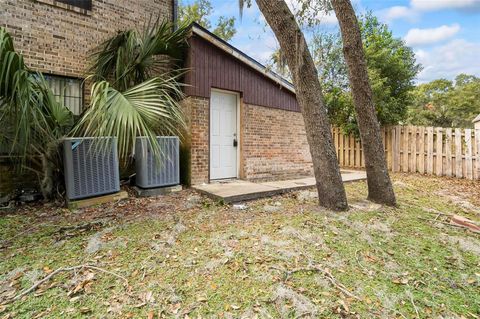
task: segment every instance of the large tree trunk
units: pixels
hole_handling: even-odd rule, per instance
[[[282,0],[256,0],[257,4],[277,38],[291,72],[296,91],[296,95],[303,117],[308,141],[312,158],[314,171],[319,198],[319,204],[324,207],[336,210],[346,210],[348,206],[345,192],[333,143],[330,124],[327,115],[321,88],[316,68],[306,43],[304,36],[287,4]]]
[[[364,153],[368,183],[368,198],[375,202],[394,206],[396,202],[395,196],[390,178],[388,172],[380,128],[375,109],[372,96],[372,90],[370,85],[359,25],[353,8],[349,0],[332,0],[332,4],[337,18],[339,22],[342,36],[344,56],[348,67],[349,79],[353,97]]]

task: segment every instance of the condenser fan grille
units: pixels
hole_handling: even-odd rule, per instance
[[[116,139],[110,138],[103,140],[101,146],[98,145],[99,140],[93,138],[65,139],[64,146],[65,164],[66,170],[65,175],[67,190],[67,195],[69,199],[77,199],[117,192],[120,190],[119,183],[119,172],[116,145]]]
[[[136,180],[137,186],[144,188],[148,188],[175,185],[179,184],[179,141],[178,137],[157,137],[161,152],[158,160],[156,160],[150,146],[150,144],[147,138],[137,138],[135,154],[136,170],[137,175]]]

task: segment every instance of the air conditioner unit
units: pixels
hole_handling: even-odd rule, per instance
[[[159,160],[156,160],[153,154],[149,140],[147,137],[138,137],[136,140],[135,150],[136,182],[136,186],[143,188],[151,188],[178,185],[180,181],[179,166],[179,137],[169,136],[164,137],[157,137],[161,152]]]
[[[92,138],[89,137],[85,138],[68,138],[63,141],[64,153],[64,170],[67,198],[73,200],[113,193],[120,191],[119,168],[117,150],[117,139],[113,137]]]

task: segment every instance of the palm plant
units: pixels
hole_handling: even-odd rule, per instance
[[[77,122],[67,107],[56,101],[43,76],[39,73],[33,72],[25,65],[22,55],[15,52],[12,39],[4,27],[0,27],[0,141],[5,140],[12,145],[11,152],[15,154],[16,163],[31,170],[35,170],[40,178],[40,186],[45,199],[52,198],[57,187],[63,184],[62,171],[62,158],[58,147],[65,136],[116,136],[119,141],[119,155],[125,159],[133,149],[136,136],[147,136],[157,156],[160,152],[155,136],[159,134],[179,134],[184,128],[183,115],[178,101],[182,96],[181,86],[178,81],[182,72],[174,71],[165,72],[181,59],[186,43],[188,28],[184,26],[174,30],[171,23],[156,21],[147,25],[143,31],[131,30],[122,32],[100,45],[92,56],[89,80],[93,80],[90,105]]]
[[[56,176],[60,175],[61,157],[58,150],[58,146],[62,137],[69,132],[73,124],[73,114],[66,108],[57,102],[42,75],[31,71],[25,64],[22,56],[14,51],[13,40],[4,28],[0,28],[0,138],[11,145],[10,153],[17,155],[13,159],[23,166],[28,163],[28,168],[39,174],[42,192],[45,198],[49,198],[53,194]]]
[[[136,30],[129,30],[121,32],[101,44],[94,52],[91,57],[90,77],[94,82],[92,87],[91,104],[75,128],[75,133],[93,137],[108,136],[117,136],[120,157],[124,159],[132,152],[136,136],[147,136],[155,155],[159,155],[161,151],[155,137],[160,134],[165,135],[181,135],[185,125],[182,110],[178,102],[182,97],[181,84],[177,81],[183,72],[176,67],[181,60],[187,44],[186,39],[189,29],[187,25],[174,29],[171,23],[157,20],[153,23],[148,23],[142,31]]]

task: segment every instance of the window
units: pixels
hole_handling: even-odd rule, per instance
[[[91,10],[92,8],[92,1],[90,0],[55,0],[58,2],[64,3],[72,6],[87,10]]]
[[[45,75],[45,79],[49,84],[58,102],[62,103],[74,113],[72,114],[78,115],[82,112],[83,108],[83,82],[81,79],[77,79],[50,75]]]

